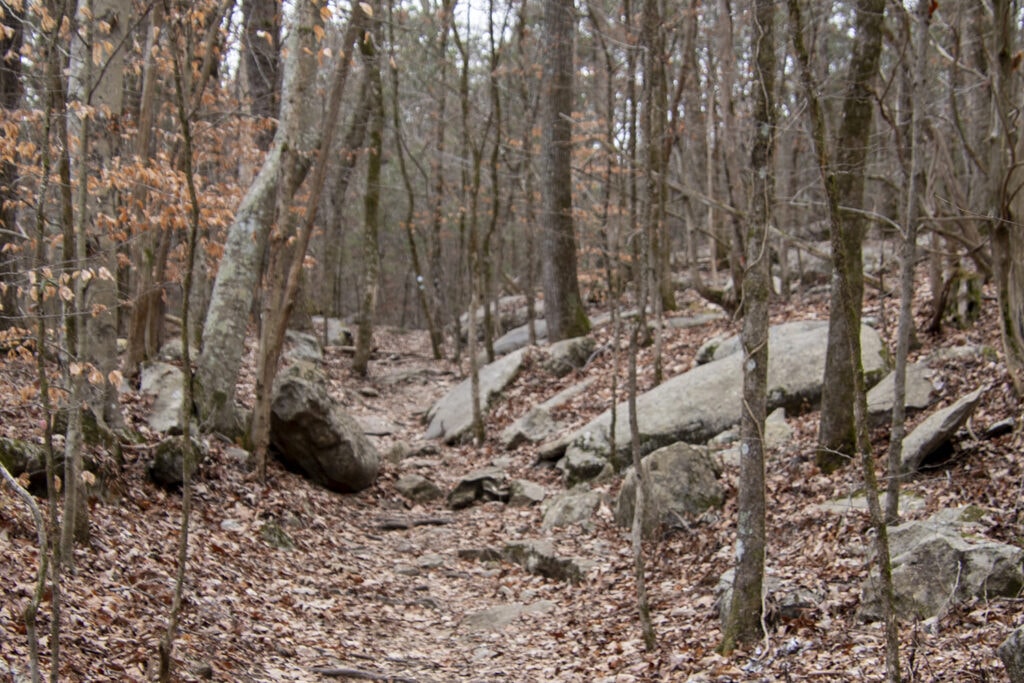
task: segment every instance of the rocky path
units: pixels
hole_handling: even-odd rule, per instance
[[[324,361],[335,393],[387,458],[377,485],[354,496],[320,490],[274,464],[266,484],[252,482],[235,449],[216,440],[197,481],[185,606],[176,653],[181,680],[257,681],[397,680],[402,681],[683,681],[882,680],[881,631],[855,619],[870,544],[863,512],[821,513],[818,504],[858,491],[861,479],[852,467],[826,478],[812,466],[816,414],[787,418],[793,435],[771,452],[769,467],[769,571],[782,585],[823,596],[817,605],[795,613],[769,613],[771,634],[758,648],[726,660],[713,652],[720,638],[715,586],[733,559],[735,470],[727,467],[722,478],[727,501],[722,511],[681,520],[645,546],[652,608],[660,647],[644,653],[636,618],[631,548],[625,533],[611,522],[610,502],[619,484],[613,479],[593,486],[603,502],[588,522],[543,530],[541,508],[489,502],[453,512],[442,499],[412,504],[394,486],[402,475],[420,474],[448,493],[466,473],[498,463],[512,478],[529,479],[553,493],[565,488],[555,470],[536,466],[533,447],[502,448],[493,437],[478,449],[423,440],[423,413],[462,376],[451,364],[430,360],[423,336],[383,332],[368,380],[350,376],[348,358],[338,349],[329,350]],[[145,445],[129,450],[119,499],[93,502],[93,545],[76,553],[78,575],[65,583],[61,681],[148,680],[172,592],[180,497],[147,482]],[[1014,512],[1023,471],[1017,434],[964,442],[952,466],[917,477],[905,488],[925,503],[911,514],[923,517],[941,507],[972,502],[987,507],[987,535],[1010,541],[1020,535]],[[995,680],[1004,675],[994,650],[1019,618],[1015,600],[967,603],[930,628],[908,625],[902,630],[904,653],[913,650],[915,680]],[[18,680],[28,656],[20,612],[33,586],[36,559],[33,521],[6,488],[0,488],[0,676]],[[587,376],[595,383],[558,410],[558,418],[571,429],[584,424],[609,405],[612,357],[599,353],[585,372],[561,381],[527,368],[492,409],[487,428],[493,436],[527,410]],[[557,559],[578,558],[587,571],[577,583],[537,573],[542,561],[516,561],[506,546],[522,542],[546,542]],[[31,433],[39,417],[13,403],[20,387],[32,384],[31,368],[7,365],[3,435]],[[999,368],[982,353],[950,361],[941,378],[947,400],[982,377],[999,382]],[[698,329],[672,330],[665,340],[669,373],[687,369],[701,341],[728,328],[725,322]],[[1007,416],[1006,396],[991,391],[975,419],[990,422]],[[993,329],[981,329],[943,340],[949,345],[993,345]]]

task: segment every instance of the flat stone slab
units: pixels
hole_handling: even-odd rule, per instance
[[[467,377],[442,398],[428,411],[427,418],[429,422],[423,438],[432,439],[440,439],[447,443],[456,442],[469,432],[472,426],[472,379]],[[521,349],[479,369],[479,380],[481,409],[485,411],[492,398],[506,387],[518,374],[523,364],[527,349]]]
[[[666,381],[636,399],[642,455],[678,441],[694,444],[703,443],[739,422],[742,408],[742,353],[733,352]],[[767,407],[770,412],[781,407],[796,414],[820,402],[825,364],[828,327],[824,324],[798,323],[776,326],[770,340]],[[611,452],[610,411],[606,411],[575,433],[565,455],[567,464],[574,461],[585,463],[590,471],[597,471],[594,459],[607,460]],[[866,378],[876,380],[888,369],[882,342],[877,331],[862,325],[861,336],[863,362]],[[621,418],[614,439],[619,461],[611,464],[619,470],[629,464],[629,432]],[[618,408],[618,416],[629,415],[625,401]]]
[[[926,459],[944,444],[948,442],[970,417],[979,404],[981,396],[988,387],[983,386],[964,396],[951,405],[933,413],[922,422],[904,439],[901,464],[904,472],[913,472],[918,470]]]
[[[932,371],[925,363],[914,363],[906,367],[906,391],[904,404],[908,411],[918,411],[926,409],[935,399],[935,389],[931,379]],[[873,426],[881,426],[890,420],[895,397],[895,373],[890,373],[867,393],[868,422]]]

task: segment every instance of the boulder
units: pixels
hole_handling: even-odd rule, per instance
[[[276,455],[286,467],[299,472],[314,482],[333,491],[344,492],[360,491],[372,485],[377,476],[379,465],[379,454],[364,434],[361,427],[328,393],[323,376],[307,365],[302,363],[287,367],[276,383],[272,405],[270,439]]]
[[[641,465],[648,483],[649,495],[642,524],[643,533],[647,537],[652,536],[663,523],[672,523],[674,519],[699,514],[711,508],[720,507],[724,501],[724,491],[718,480],[719,473],[714,460],[708,452],[680,442],[660,449],[643,458]],[[632,523],[634,513],[637,483],[635,471],[630,467],[616,500],[615,519],[620,526],[629,527]]]
[[[525,443],[540,443],[558,434],[559,426],[553,417],[553,411],[577,396],[589,390],[595,379],[591,376],[559,392],[539,405],[534,406],[504,430],[500,436],[501,442],[506,449],[513,449]],[[547,458],[556,460],[562,456],[561,452],[557,457]]]
[[[448,496],[448,505],[453,509],[462,509],[470,506],[479,500],[508,502],[510,494],[507,477],[504,471],[496,467],[488,467],[471,472],[462,478]]]
[[[520,566],[529,573],[552,579],[566,581],[574,584],[579,582],[590,567],[590,563],[571,558],[560,557],[556,552],[552,543],[545,541],[516,541],[507,543],[502,553],[504,559]]]
[[[982,395],[988,387],[980,387],[947,407],[936,411],[930,415],[905,437],[903,443],[902,458],[901,462],[903,471],[909,473],[917,471],[929,456],[933,454],[941,447],[950,441],[955,434],[971,416],[979,404]]]
[[[496,355],[504,355],[523,348],[529,345],[529,327],[527,323],[512,329],[494,341],[494,351]],[[539,344],[547,339],[547,325],[544,319],[539,319],[534,321],[536,339]]]
[[[828,322],[821,320],[798,320],[780,324],[771,327],[769,333],[769,349],[782,348],[794,335],[798,335],[813,331],[827,330]],[[739,335],[720,335],[705,342],[698,350],[694,360],[699,364],[703,364],[724,358],[733,354],[742,352],[741,339]]]
[[[501,443],[506,450],[514,449],[524,444],[541,442],[556,432],[557,425],[549,410],[542,406],[534,406],[518,419],[503,430],[500,436]]]
[[[668,380],[637,398],[637,411],[642,454],[676,442],[702,443],[740,421],[742,402],[742,354],[734,352]],[[774,328],[768,373],[768,411],[784,407],[787,413],[799,413],[818,403],[821,396],[827,338],[827,324],[783,324]],[[567,475],[571,480],[586,476],[583,472],[575,473],[573,461],[583,461],[590,473],[600,473],[593,460],[608,461],[612,449],[609,433],[610,411],[606,411],[576,432],[565,454]],[[861,338],[866,379],[871,385],[880,378],[887,366],[885,350],[877,331],[862,325]],[[620,470],[629,463],[629,430],[620,426],[615,435],[617,458],[611,465]],[[625,403],[618,407],[618,415],[628,415],[627,407]]]
[[[964,528],[964,515],[943,512],[922,521],[910,521],[891,528],[889,534],[893,584],[897,614],[902,618],[922,620],[942,616],[954,605],[974,598],[1015,597],[1024,585],[1024,550],[1015,546],[988,540]],[[877,570],[873,570],[863,585],[859,616],[866,621],[875,621],[883,618]]]
[[[924,410],[935,400],[935,389],[931,379],[932,371],[925,363],[914,363],[906,367],[906,383],[905,406],[908,413]],[[886,425],[890,420],[894,403],[895,373],[889,373],[867,393],[867,403],[868,421],[872,427]]]
[[[26,472],[29,477],[29,489],[36,494],[45,495],[46,487],[46,450],[43,445],[24,440],[5,437],[0,437],[0,464],[7,469],[10,474],[16,478]],[[56,449],[55,454],[63,467],[63,449]]]
[[[543,367],[549,372],[557,377],[562,377],[577,369],[584,367],[594,350],[597,342],[591,337],[583,336],[559,341],[551,345],[546,349],[547,357],[542,363]]]
[[[542,502],[547,494],[543,486],[534,482],[523,479],[516,479],[511,483],[508,504],[517,507],[528,507]]]
[[[443,492],[437,485],[421,475],[412,473],[402,475],[395,483],[395,488],[401,495],[415,503],[425,503],[443,497]]]
[[[497,300],[496,313],[494,317],[498,325],[502,331],[507,330],[525,325],[529,319],[529,313],[526,295],[510,295],[501,297]],[[460,317],[460,327],[464,339],[469,325],[469,315],[466,311]],[[544,300],[534,300],[535,315],[544,316]],[[476,318],[482,336],[482,323],[484,319],[484,305],[477,308]],[[494,303],[490,302],[491,310],[495,311]]]
[[[1024,683],[1024,627],[1018,627],[997,647],[997,653],[1004,665],[1009,679],[1011,683]]]
[[[595,491],[574,489],[557,495],[545,505],[542,523],[542,528],[548,530],[578,524],[587,525],[600,505],[602,498],[601,494]]]
[[[180,367],[164,362],[144,363],[141,371],[140,392],[152,399],[152,405],[147,421],[151,429],[157,432],[169,434],[181,434],[183,425],[182,414],[184,375]]]
[[[323,360],[323,351],[318,337],[313,334],[289,329],[285,336],[286,345],[282,355],[286,361],[300,361],[316,363]]]
[[[467,377],[436,403],[427,413],[428,425],[424,437],[428,439],[440,439],[447,443],[456,442],[469,432],[472,426],[472,379]],[[484,411],[493,397],[507,386],[517,376],[525,361],[527,349],[521,349],[479,369],[480,403]]]
[[[184,446],[184,438],[180,436],[170,436],[159,442],[154,451],[154,455],[147,468],[148,477],[157,485],[166,489],[177,489],[183,485]],[[193,466],[190,474],[194,474],[197,468],[207,457],[208,449],[205,443],[193,437],[192,441]]]

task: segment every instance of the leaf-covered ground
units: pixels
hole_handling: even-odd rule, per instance
[[[390,435],[374,438],[383,454],[401,442],[413,450],[412,458],[385,464],[377,485],[355,496],[329,493],[274,465],[265,485],[250,481],[244,464],[229,444],[212,439],[212,455],[197,477],[184,615],[175,653],[180,680],[315,681],[358,677],[418,681],[882,681],[881,628],[856,620],[859,588],[867,570],[868,524],[865,514],[822,514],[815,505],[860,490],[862,478],[853,466],[824,477],[812,464],[817,414],[788,416],[795,437],[770,453],[768,464],[769,570],[787,586],[808,588],[825,597],[815,608],[771,620],[769,636],[757,646],[726,659],[714,653],[720,638],[715,585],[733,559],[736,471],[727,467],[723,479],[730,496],[722,511],[682,521],[645,546],[650,596],[659,648],[645,653],[637,624],[631,550],[627,534],[612,523],[610,509],[618,481],[598,486],[608,500],[589,525],[542,532],[540,510],[489,503],[456,512],[437,505],[409,507],[392,485],[401,472],[419,472],[449,490],[463,473],[498,460],[514,476],[541,482],[552,493],[563,488],[555,470],[536,466],[532,446],[505,452],[495,437],[515,416],[584,377],[598,377],[596,386],[561,410],[558,417],[574,429],[608,407],[612,397],[612,368],[620,367],[619,392],[624,385],[625,357],[613,353],[609,329],[595,331],[602,350],[584,370],[560,380],[529,368],[492,408],[485,447],[447,447],[421,442],[423,412],[462,376],[450,363],[432,361],[424,334],[381,331],[369,379],[354,378],[340,349],[328,350],[326,363],[338,397],[354,415]],[[149,443],[130,448],[113,498],[92,501],[92,545],[75,552],[76,574],[64,582],[60,681],[143,680],[150,675],[171,600],[181,497],[150,485],[144,472]],[[942,507],[973,503],[985,507],[987,534],[998,540],[1021,543],[1022,437],[1019,431],[986,440],[987,426],[1021,413],[1007,388],[991,296],[978,325],[968,330],[946,330],[940,337],[922,334],[914,358],[969,345],[983,353],[951,354],[938,367],[940,406],[985,382],[992,386],[971,423],[958,437],[952,460],[909,481],[904,491],[922,496],[926,506],[907,517],[923,517]],[[904,672],[914,681],[995,681],[1006,676],[993,650],[1023,618],[1020,601],[1004,599],[961,605],[936,623],[901,625]],[[0,493],[0,680],[26,671],[29,649],[20,615],[33,587],[38,559],[32,518],[5,485]],[[552,540],[561,555],[591,560],[595,568],[577,586],[541,578],[509,563],[463,559],[458,550],[499,548],[512,539]],[[34,368],[23,360],[9,360],[3,369],[0,436],[38,438],[40,416],[30,397]],[[663,350],[666,377],[687,370],[702,340],[739,326],[726,320],[687,330],[665,329]],[[824,316],[824,293],[774,307],[773,321]],[[870,300],[865,311],[891,342],[895,333],[895,302]],[[505,605],[523,606],[503,628],[480,628],[478,612]],[[146,407],[130,392],[123,400],[133,426],[141,429]],[[641,354],[641,388],[650,388],[653,347]],[[884,428],[873,435],[880,473],[888,444]],[[49,602],[44,601],[39,633],[47,634]],[[706,309],[687,297],[682,316]]]

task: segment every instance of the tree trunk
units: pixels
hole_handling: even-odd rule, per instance
[[[371,38],[365,38],[362,43],[370,86],[368,95],[371,99],[369,138],[369,151],[364,202],[363,261],[363,286],[352,367],[357,374],[366,377],[373,345],[373,327],[376,310],[380,278],[379,234],[382,160],[383,149],[382,142],[384,123],[384,109],[380,60]]]
[[[282,12],[281,3],[274,0],[243,0],[242,7],[244,32],[243,37],[246,74],[252,113],[259,119],[260,128],[256,136],[256,145],[263,151],[268,150],[275,136],[280,105],[281,73],[281,53],[280,49]]]
[[[993,47],[994,62],[992,71],[995,76],[992,95],[997,113],[999,143],[993,153],[994,159],[990,173],[1000,185],[995,192],[999,214],[992,231],[992,246],[1001,335],[1006,364],[1013,388],[1018,398],[1024,398],[1024,232],[1024,168],[1021,161],[1024,156],[1024,136],[1019,135],[1016,108],[1019,104],[1017,83],[1020,77],[1013,74],[1019,55],[1014,55],[1015,22],[1013,9],[1017,4],[1011,0],[995,0],[994,9],[996,43]]]
[[[835,196],[836,210],[832,220],[830,235],[834,271],[831,290],[829,328],[823,390],[817,461],[821,469],[829,473],[852,458],[856,439],[853,406],[855,378],[847,353],[853,339],[859,341],[860,317],[863,295],[863,270],[862,247],[866,221],[862,214],[842,211],[846,207],[863,208],[866,166],[875,101],[872,85],[877,76],[884,22],[885,0],[858,0],[856,7],[856,39],[848,73],[849,86],[844,98],[842,122],[836,144],[835,163],[827,168],[828,184]],[[844,281],[849,285],[853,316],[846,316],[840,296],[840,288]]]
[[[17,214],[14,201],[17,195],[18,170],[8,158],[8,154],[3,154],[4,160],[0,162],[0,330],[25,325],[18,303],[18,290],[20,275],[22,270],[16,247],[22,247],[16,237],[16,222]],[[0,18],[0,69],[0,106],[8,115],[19,107],[23,93],[21,51],[24,40],[23,17],[21,12],[13,11],[8,5]],[[4,139],[2,144],[6,147],[16,145],[16,140]]]
[[[910,109],[910,119],[907,134],[908,157],[901,254],[900,307],[894,375],[894,399],[892,411],[885,518],[887,524],[893,525],[899,522],[899,491],[903,470],[901,465],[903,440],[906,432],[905,418],[906,372],[907,361],[914,324],[912,307],[914,291],[918,212],[923,174],[923,154],[921,149],[923,113],[917,103],[919,93],[924,93],[925,74],[931,12],[930,0],[920,0],[908,28],[914,47],[910,78],[904,101]]]
[[[543,110],[544,159],[542,264],[546,316],[549,342],[586,334],[591,329],[580,295],[577,274],[577,258],[572,205],[572,123],[574,58],[575,8],[573,0],[544,0],[544,26],[546,50],[542,98]]]
[[[740,426],[741,447],[735,572],[728,618],[723,627],[722,651],[728,653],[739,643],[753,643],[763,636],[762,599],[766,540],[765,529],[765,471],[764,428],[767,399],[768,340],[770,280],[770,226],[772,222],[774,190],[775,117],[775,0],[755,0],[753,33],[755,78],[752,89],[754,94],[754,134],[751,156],[752,205],[748,220],[743,288],[743,325],[741,339],[744,350],[743,385],[743,407]]]
[[[196,371],[196,404],[204,430],[220,432],[233,437],[242,434],[243,426],[235,405],[235,392],[254,295],[260,279],[262,258],[271,225],[282,173],[285,169],[285,153],[300,143],[287,126],[287,122],[305,120],[314,101],[306,89],[311,87],[316,64],[300,66],[296,50],[291,50],[284,66],[286,76],[281,111],[281,123],[276,133],[274,143],[259,172],[243,198],[228,233],[203,327],[202,344]],[[310,159],[299,159],[288,182],[296,188],[301,184],[310,166]],[[319,131],[303,130],[302,135],[318,137]],[[346,41],[353,35],[351,22],[346,34]],[[307,139],[305,147],[315,146],[315,142]],[[346,42],[341,49],[346,53],[350,43]],[[346,70],[349,60],[342,60]]]
[[[851,399],[854,425],[854,448],[860,457],[872,527],[875,533],[875,559],[880,575],[885,627],[885,657],[888,682],[897,683],[901,681],[898,647],[898,634],[887,528],[881,510],[866,417],[867,412],[860,339],[859,333],[845,336],[846,347],[837,350],[844,354],[853,382]],[[799,0],[787,0],[790,19],[791,37],[810,111],[813,144],[818,168],[821,174],[828,203],[831,233],[835,236],[843,219],[839,199],[840,193],[827,146],[824,115],[803,36],[804,29]],[[833,244],[839,310],[848,329],[859,329],[860,299],[855,297],[852,284],[843,274],[848,272],[847,252]],[[863,29],[862,21],[867,13],[877,12],[876,20],[881,21],[885,3],[877,0],[857,0],[857,28]]]

